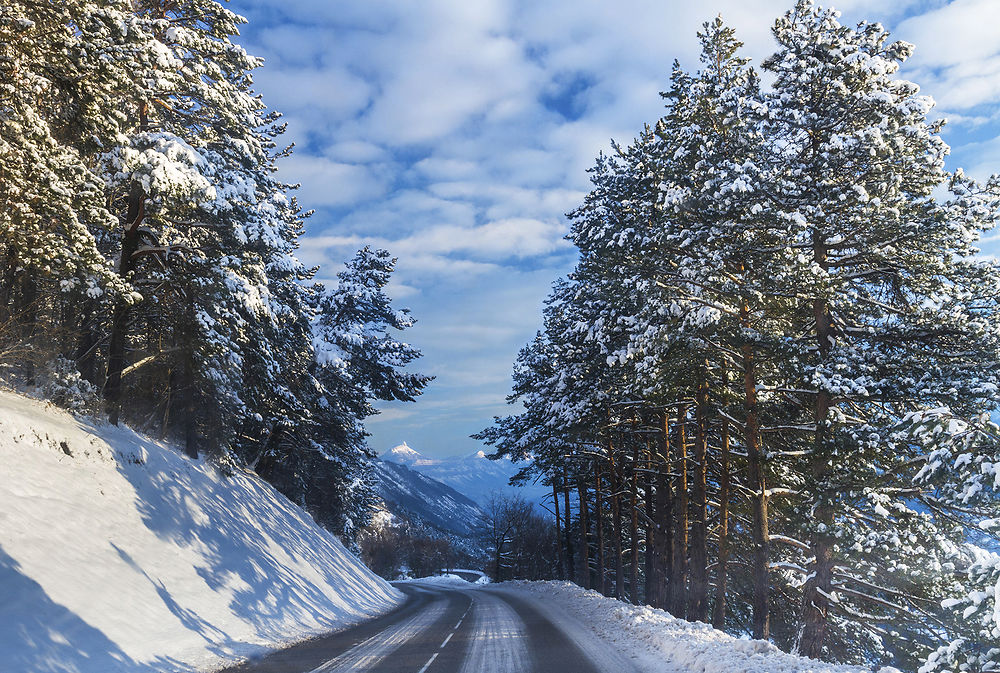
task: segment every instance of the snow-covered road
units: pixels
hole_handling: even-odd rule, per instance
[[[388,673],[528,673],[533,671],[549,673],[632,673],[636,670],[630,661],[595,640],[593,633],[570,616],[548,609],[542,602],[523,595],[498,590],[427,583],[405,583],[397,586],[409,596],[407,602],[394,612],[355,628],[277,652],[264,659],[227,670],[227,673],[339,673],[348,671]]]

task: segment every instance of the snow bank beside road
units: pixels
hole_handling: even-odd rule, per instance
[[[636,606],[605,597],[595,591],[589,591],[569,582],[507,582],[493,587],[537,598],[548,610],[567,613],[633,661],[643,671],[650,673],[779,673],[870,673],[870,669],[853,666],[834,665],[785,653],[767,642],[734,638],[705,624],[689,622],[675,618],[664,611],[643,606]],[[879,673],[899,673],[894,668],[883,668]]]
[[[176,451],[126,429],[86,423],[37,401],[0,391],[0,671],[63,673],[176,673],[207,669],[296,640],[347,626],[386,611],[402,601],[402,595],[363,566],[341,543],[259,478],[242,470],[227,478],[208,462],[189,460]]]

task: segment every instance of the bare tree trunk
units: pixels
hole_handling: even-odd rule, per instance
[[[709,395],[708,382],[708,366],[707,361],[699,383],[696,398],[696,430],[693,503],[693,519],[691,533],[691,563],[688,620],[706,622],[708,617],[708,563],[707,540],[708,516],[707,493],[707,473],[708,433],[707,423]]]
[[[769,555],[768,508],[764,468],[764,455],[760,437],[754,354],[751,343],[745,343],[741,345],[744,386],[745,437],[748,459],[750,489],[752,493],[752,558],[753,598],[752,637],[759,639],[768,639],[770,630],[769,611],[769,578],[768,571]],[[745,330],[750,329],[749,308],[745,299],[741,305],[741,323]]]
[[[728,523],[729,511],[730,483],[729,460],[730,456],[729,433],[729,421],[724,419],[722,423],[721,439],[720,480],[719,492],[720,514],[718,549],[718,564],[715,599],[712,622],[713,626],[721,631],[725,625],[727,607],[726,598],[729,555]]]
[[[503,543],[501,539],[496,545],[495,555],[494,557],[495,581],[499,583],[503,581],[502,574],[502,553]]]
[[[670,611],[675,617],[686,618],[688,567],[688,520],[689,516],[686,429],[686,409],[682,404],[678,411],[677,436],[677,459],[678,469],[675,479],[675,495],[673,546],[673,572],[670,584]]]

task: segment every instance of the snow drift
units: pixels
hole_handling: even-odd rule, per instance
[[[296,640],[347,626],[390,609],[402,600],[402,595],[363,566],[334,536],[316,526],[310,517],[253,474],[239,470],[227,477],[209,462],[190,460],[171,448],[129,430],[82,421],[41,402],[0,391],[0,671],[71,673],[156,673],[204,670]]]
[[[576,630],[586,630],[626,656],[644,673],[870,673],[871,669],[855,666],[831,664],[786,653],[768,642],[735,638],[706,624],[678,619],[663,610],[624,603],[568,582],[551,581],[537,582],[514,581],[492,586],[501,590],[524,594],[539,600],[538,604],[548,617],[566,628],[577,642],[586,642],[588,634],[575,632],[571,622],[577,623]],[[878,673],[900,673],[896,668],[883,667]]]

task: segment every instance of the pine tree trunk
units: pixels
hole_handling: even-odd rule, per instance
[[[600,463],[595,460],[594,467],[595,491],[595,517],[597,553],[597,588],[603,596],[607,594],[605,544],[604,535],[604,522],[602,484],[602,479]]]
[[[645,510],[644,549],[643,600],[645,604],[652,605],[651,588],[655,583],[656,564],[654,553],[654,518],[653,499],[654,487],[652,451],[650,441],[646,439],[644,491],[645,491],[644,506]]]
[[[192,350],[192,340],[189,334],[187,338],[188,343],[183,350],[183,372],[184,416],[182,420],[185,452],[188,456],[194,459],[198,458],[198,446],[196,401],[197,397],[195,379],[194,354]],[[189,325],[192,325],[194,320],[193,307],[189,306]]]
[[[570,488],[567,469],[564,464],[563,471],[563,482],[562,482],[564,501],[564,510],[565,524],[564,528],[565,544],[567,564],[567,574],[566,578],[570,581],[576,581],[575,555],[573,546],[572,537],[570,495]]]
[[[14,252],[8,248],[0,259],[6,266],[0,279],[0,335],[3,335],[5,330],[13,327],[15,312],[13,306],[14,285],[16,278],[17,258]],[[13,334],[8,335],[13,338]]]
[[[169,367],[166,373],[166,383],[164,395],[165,396],[164,405],[164,411],[161,422],[160,437],[161,441],[167,437],[171,415],[172,405],[174,404],[175,390],[177,386],[177,377],[175,367]]]
[[[21,342],[33,349],[38,320],[39,297],[37,284],[33,275],[26,268],[22,273],[20,299],[17,314],[17,320],[19,327]],[[35,356],[29,356],[25,361],[25,382],[28,387],[35,385]]]
[[[557,569],[559,579],[566,579],[562,540],[561,520],[559,502],[559,491],[556,477],[553,472],[551,479],[552,479],[552,492],[556,530],[557,552]]]
[[[798,638],[796,649],[799,654],[813,658],[821,658],[825,636],[829,604],[827,598],[832,592],[832,537],[833,517],[832,494],[828,489],[827,434],[827,417],[832,401],[828,391],[820,390],[816,396],[814,417],[816,424],[815,440],[810,460],[810,470],[817,501],[814,514],[817,525],[812,537],[811,548],[814,559],[809,576],[803,588],[803,599]],[[813,301],[813,308],[819,354],[821,363],[827,361],[833,338],[832,323],[826,298],[818,297]],[[819,231],[813,233],[814,260],[824,271],[828,269],[826,245]]]
[[[121,411],[121,380],[126,358],[127,333],[132,311],[131,304],[119,299],[113,313],[109,346],[108,365],[103,394],[105,399],[109,422],[114,425],[118,425]],[[128,201],[118,271],[118,276],[126,280],[134,269],[134,254],[138,249],[140,241],[139,231],[144,215],[146,195],[141,184],[135,180],[131,186]],[[140,130],[144,131],[148,130],[147,105],[144,101],[140,106]]]
[[[729,422],[725,418],[722,422],[719,495],[720,511],[716,589],[713,611],[712,623],[715,628],[720,630],[724,629],[727,609],[726,600],[729,555],[730,555],[728,531],[730,480],[729,463],[730,454]]]
[[[98,343],[97,332],[93,323],[95,310],[95,302],[91,300],[86,302],[79,324],[77,344],[73,359],[82,378],[93,385],[98,385],[96,359]]]
[[[669,414],[664,410],[662,432],[660,436],[661,446],[657,461],[655,495],[655,508],[654,557],[657,566],[654,581],[652,606],[662,608],[669,606],[669,582],[673,576],[672,549],[673,497],[670,488],[669,472],[671,463],[671,454],[669,436]]]
[[[753,598],[752,637],[767,640],[770,636],[769,603],[769,577],[768,573],[769,553],[767,498],[764,470],[764,456],[760,438],[754,354],[752,344],[744,343],[741,347],[744,384],[745,439],[748,456],[749,486],[752,493],[752,558]],[[745,330],[750,328],[748,302],[743,301],[741,305],[741,322]]]
[[[612,508],[614,544],[615,550],[615,597],[620,600],[624,599],[624,579],[623,556],[623,526],[620,497],[621,483],[619,468],[614,459],[613,446],[609,445],[609,455],[611,456],[610,467],[611,502]]]
[[[691,532],[691,563],[688,620],[707,622],[708,616],[708,563],[707,540],[708,517],[707,496],[707,473],[708,433],[707,422],[709,396],[707,362],[696,394],[696,431],[693,500],[693,518]]]
[[[586,589],[590,589],[592,585],[590,565],[590,559],[589,520],[587,500],[587,490],[582,471],[577,478],[579,505],[580,537],[581,561],[580,581],[582,586]]]
[[[632,462],[631,497],[630,538],[631,543],[630,584],[629,589],[631,601],[635,604],[640,604],[640,596],[638,588],[639,568],[638,508],[638,480],[639,448],[637,437],[633,436],[633,458]]]
[[[677,435],[677,470],[674,489],[675,495],[673,545],[673,573],[670,584],[670,613],[679,618],[686,618],[688,570],[688,532],[689,516],[686,429],[686,407],[680,406],[678,412]]]

